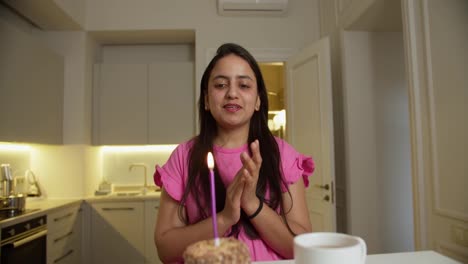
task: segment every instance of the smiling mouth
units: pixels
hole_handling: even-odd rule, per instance
[[[235,112],[241,109],[242,108],[238,105],[234,104],[228,104],[224,106],[224,110],[225,109],[230,112]]]

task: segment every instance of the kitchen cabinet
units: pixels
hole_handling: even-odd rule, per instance
[[[93,124],[93,133],[94,143],[100,145],[166,144],[175,144],[188,139],[194,135],[194,67],[193,62],[162,62],[147,64],[96,64],[94,72],[95,99],[95,108]]]
[[[157,264],[161,263],[158,256],[154,241],[154,230],[159,207],[159,200],[147,200],[143,201],[111,201],[90,203],[91,212],[90,229],[90,263],[136,263]]]
[[[164,63],[155,63],[148,65],[148,73],[149,87],[148,96],[149,108],[148,136],[150,144],[177,144],[194,136],[195,127],[194,86],[194,67],[193,62],[166,62]]]
[[[31,35],[13,26],[6,22],[0,21],[0,92],[2,100],[0,104],[0,141],[29,142],[34,143],[59,144],[63,142],[62,132],[63,116],[64,74],[64,58],[48,48]]]
[[[77,264],[82,263],[81,253],[82,233],[82,212],[79,205],[75,205],[51,212],[47,216],[48,231],[47,238],[47,264]]]
[[[145,262],[145,243],[144,239],[145,235],[144,218],[144,205],[142,201],[130,202],[103,202],[91,204],[90,250],[91,256],[91,263],[99,264],[102,263],[132,263],[136,264]]]
[[[102,145],[119,144],[147,144],[147,122],[148,118],[147,95],[147,66],[143,64],[99,64],[95,66],[95,73],[97,93],[97,103],[95,117],[95,133],[97,143]]]
[[[157,216],[159,208],[159,200],[148,200],[144,202],[145,204],[145,253],[146,251],[145,258],[145,263],[150,264],[158,264],[162,263],[159,258],[155,247],[154,238],[154,233]]]

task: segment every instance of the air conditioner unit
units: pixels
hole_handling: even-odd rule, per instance
[[[283,15],[287,12],[288,0],[218,0],[218,11],[219,15],[262,15],[260,14],[269,15]]]

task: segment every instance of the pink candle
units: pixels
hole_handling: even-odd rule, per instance
[[[214,176],[214,170],[213,172],[214,166],[214,160],[213,156],[211,152],[208,152],[207,161],[208,166],[209,170],[210,178],[211,200],[212,217],[212,221],[214,237],[215,245],[219,247],[219,240],[217,224],[216,205],[215,187]]]

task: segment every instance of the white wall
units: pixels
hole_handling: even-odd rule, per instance
[[[290,6],[287,16],[277,17],[249,16],[245,17],[219,17],[217,13],[215,0],[190,1],[182,0],[135,1],[119,0],[99,0],[85,1],[55,0],[58,5],[87,30],[92,31],[106,30],[179,29],[195,30],[196,89],[197,89],[205,66],[207,50],[216,48],[223,42],[236,42],[250,49],[276,48],[297,50],[319,39],[318,6],[317,0],[297,0],[289,2]],[[64,146],[35,146],[31,158],[31,167],[36,170],[39,178],[49,185],[46,193],[51,197],[70,197],[91,194],[100,178],[102,170],[97,149],[90,146],[91,141],[92,81],[92,63],[101,60],[97,44],[84,31],[64,32],[45,32],[32,29],[19,19],[15,23],[48,44],[52,49],[65,56],[64,127]],[[5,14],[10,15],[8,11],[0,10],[3,18]]]
[[[86,22],[86,9],[85,7],[87,2],[90,2],[86,0],[52,0],[63,10],[76,22],[83,28]]]
[[[195,30],[195,41],[196,81],[197,87],[200,82],[202,73],[206,64],[206,53],[209,48],[216,48],[221,44],[227,42],[239,43],[247,48],[285,48],[298,50],[319,39],[319,17],[317,0],[299,0],[289,1],[289,9],[286,16],[277,17],[259,16],[224,17],[217,14],[216,0],[199,0],[195,1],[177,0],[166,0],[150,1],[138,0],[134,1],[120,0],[94,0],[86,2],[86,29],[91,31],[108,30],[168,29],[182,29]]]
[[[377,190],[377,163],[376,150],[377,138],[375,131],[376,112],[374,110],[374,87],[372,59],[371,54],[367,52],[371,49],[371,42],[370,35],[366,33],[344,32],[344,39],[343,65],[344,115],[346,166],[346,205],[348,218],[347,225],[347,232],[364,238],[368,246],[368,252],[378,252],[381,247],[378,222],[378,205],[377,198],[379,194]]]
[[[412,199],[408,101],[404,67],[404,55],[402,33],[343,32],[343,73],[345,129],[345,145],[347,160],[346,167],[348,226],[349,233],[364,237],[368,244],[370,253],[400,252],[414,250]]]

